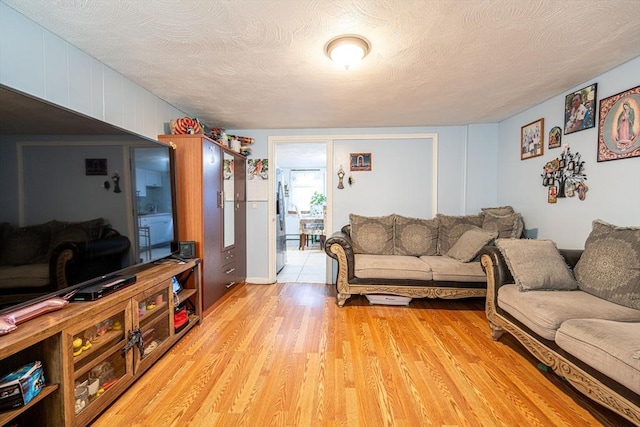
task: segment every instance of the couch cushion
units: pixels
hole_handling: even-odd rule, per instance
[[[498,238],[520,238],[522,234],[524,225],[520,213],[513,213],[505,215],[497,215],[490,212],[485,212],[482,228],[487,230],[499,232]]]
[[[436,215],[439,221],[438,250],[438,255],[443,255],[447,253],[464,232],[475,226],[481,228],[483,223],[484,215],[451,216],[439,214]]]
[[[23,288],[31,288],[44,286],[50,284],[49,275],[49,263],[42,263],[40,264],[32,264],[16,266],[10,266],[0,267],[0,289]]]
[[[635,392],[640,394],[640,323],[634,322],[621,322],[597,319],[573,319],[565,322],[561,325],[556,334],[556,343],[563,349],[602,373]]]
[[[472,261],[477,255],[483,247],[491,243],[498,236],[498,232],[481,229],[477,227],[473,227],[465,232],[456,242],[450,250],[446,254],[446,256],[466,263]]]
[[[65,242],[80,242],[96,240],[101,238],[105,222],[104,218],[97,218],[91,220],[79,222],[69,222],[53,221],[51,248],[52,250],[58,245]]]
[[[521,291],[538,290],[570,290],[578,288],[578,284],[562,256],[558,251],[553,241],[549,240],[517,239],[497,239],[496,245],[503,255],[517,286]]]
[[[575,275],[581,290],[616,303],[640,310],[640,227],[618,227],[596,219],[592,224],[592,230],[585,243],[585,249],[574,269]]]
[[[395,215],[391,215],[380,217],[366,217],[353,214],[349,214],[350,219],[351,237],[355,254],[368,254],[389,255],[393,255],[394,235],[394,223]]]
[[[443,256],[423,256],[419,259],[429,265],[433,276],[433,280],[438,281],[471,282],[486,282],[486,276],[481,266],[480,262],[473,262],[465,263],[449,257]]]
[[[48,262],[48,251],[51,237],[52,221],[48,223],[18,228],[6,234],[4,238],[2,252],[2,265],[20,265],[44,263]]]
[[[437,219],[420,219],[395,215],[394,255],[411,255],[415,256],[428,255],[437,255],[438,231],[439,227]]]
[[[508,206],[493,207],[489,207],[481,208],[481,211],[486,214],[487,213],[491,213],[491,214],[500,216],[507,215],[515,213],[515,211],[512,206],[506,205]]]
[[[515,284],[500,286],[498,293],[498,306],[513,316],[536,333],[546,339],[553,340],[556,332],[562,323],[569,319],[598,318],[608,320],[640,322],[640,311],[612,303],[579,290],[569,291],[540,291],[520,292]]]
[[[432,274],[429,265],[414,256],[387,255],[354,254],[354,261],[355,262],[354,271],[355,277],[362,278],[396,279],[417,280],[432,280]]]

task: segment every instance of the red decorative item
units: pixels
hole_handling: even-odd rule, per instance
[[[174,315],[174,329],[176,333],[177,333],[184,329],[188,325],[189,321],[188,315],[186,307],[182,307],[176,311]]]
[[[171,129],[172,134],[202,134],[203,132],[202,128],[197,120],[192,119],[188,117],[184,117],[175,120],[175,125],[172,120]]]

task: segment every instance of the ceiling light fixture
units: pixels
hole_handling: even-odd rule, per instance
[[[362,37],[357,35],[342,35],[330,40],[325,47],[325,51],[331,60],[347,70],[356,64],[368,54],[370,49],[370,45],[368,41]]]

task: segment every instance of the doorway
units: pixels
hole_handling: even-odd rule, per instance
[[[276,278],[277,282],[297,283],[327,283],[327,258],[323,246],[325,235],[328,192],[327,179],[327,141],[282,141],[274,144],[276,201],[275,234],[276,238],[275,261]]]

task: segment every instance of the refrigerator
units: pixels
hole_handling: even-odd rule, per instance
[[[284,267],[286,263],[286,229],[285,220],[286,208],[283,189],[282,178],[282,171],[277,169],[276,174],[277,185],[276,196],[276,272],[277,275]]]

